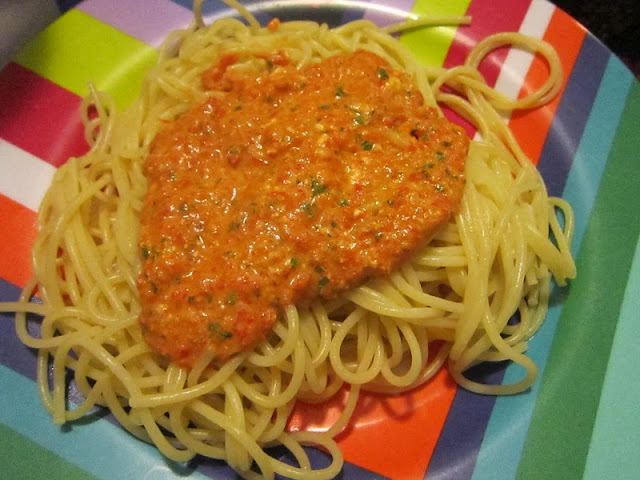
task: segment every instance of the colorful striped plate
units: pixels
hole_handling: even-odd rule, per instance
[[[291,1],[246,1],[260,20],[310,18],[333,25],[364,17],[383,25],[403,19],[409,12],[451,15],[469,14],[474,18],[470,27],[425,30],[402,35],[402,40],[423,61],[446,66],[460,64],[472,44],[495,31],[519,31],[546,39],[559,51],[567,81],[561,94],[549,105],[537,111],[513,114],[509,123],[528,154],[537,162],[551,193],[569,199],[577,214],[577,228],[573,247],[580,273],[569,289],[555,292],[546,323],[531,343],[530,352],[542,374],[531,390],[519,396],[497,398],[477,395],[457,388],[444,371],[423,389],[395,398],[366,395],[355,415],[355,426],[339,438],[347,460],[343,479],[571,479],[636,478],[640,469],[640,381],[640,324],[640,182],[636,176],[640,146],[640,84],[614,55],[565,13],[544,0],[451,0]],[[191,19],[188,0],[131,0],[115,2],[87,0],[68,12],[26,46],[0,74],[0,300],[15,299],[30,275],[29,251],[34,235],[35,212],[56,167],[86,149],[77,110],[89,82],[112,94],[121,107],[136,95],[143,73],[154,61],[158,45],[170,30],[187,25]],[[199,459],[185,466],[169,463],[154,449],[125,434],[104,411],[71,426],[55,427],[39,402],[35,384],[35,355],[16,340],[10,314],[0,320],[0,465],[3,478],[121,479],[236,478],[224,463]],[[514,97],[545,77],[545,64],[522,52],[499,50],[482,64],[487,81]],[[514,367],[475,372],[489,382],[509,381],[520,373]],[[292,428],[316,421],[309,413],[299,410],[292,420]],[[210,18],[230,13],[220,3],[209,1],[206,12]],[[323,462],[321,453],[313,453],[314,461]]]

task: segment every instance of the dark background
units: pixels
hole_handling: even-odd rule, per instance
[[[635,74],[640,77],[640,0],[552,0],[553,3],[564,10],[581,23],[624,61]]]

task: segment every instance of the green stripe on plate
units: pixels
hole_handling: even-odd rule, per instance
[[[0,452],[2,452],[2,478],[9,479],[50,480],[55,477],[67,480],[90,480],[95,478],[90,474],[28,439],[4,425],[0,424]]]
[[[442,66],[456,33],[456,27],[435,27],[422,29],[402,34],[401,41],[414,55],[420,62],[434,66]],[[411,12],[427,16],[463,16],[467,10],[471,0],[416,0]]]
[[[608,160],[577,261],[578,275],[573,282],[559,323],[517,476],[518,480],[539,479],[580,479],[583,474],[614,335],[640,230],[640,196],[637,189],[637,155],[640,148],[636,127],[640,121],[640,84],[635,82],[627,101]]]
[[[145,72],[156,62],[157,50],[78,10],[70,10],[31,41],[25,47],[16,57],[17,62],[49,80],[80,96],[85,96],[88,92],[88,82],[93,83],[98,90],[105,91],[113,97],[120,108],[128,104],[138,94]]]
[[[638,328],[638,312],[640,312],[640,238],[636,248],[634,260],[619,319],[609,363],[585,469],[584,480],[619,479],[632,479],[637,477],[640,470],[640,409],[637,404],[640,397],[640,383],[637,378],[640,371],[640,355],[637,350],[640,343],[640,328]]]

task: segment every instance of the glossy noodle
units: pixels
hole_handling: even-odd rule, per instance
[[[368,21],[357,21],[334,29],[308,21],[283,22],[276,28],[262,27],[240,4],[229,2],[247,20],[223,19],[205,27],[197,2],[194,26],[168,35],[157,64],[147,75],[139,98],[120,113],[106,94],[92,90],[81,110],[91,151],[59,168],[38,212],[39,231],[33,250],[33,279],[18,302],[0,304],[0,311],[17,311],[16,330],[23,344],[38,350],[38,384],[41,397],[57,425],[82,418],[97,404],[108,408],[124,428],[175,461],[187,461],[197,454],[223,460],[245,478],[273,478],[274,474],[309,480],[335,477],[342,467],[343,457],[333,437],[346,426],[362,389],[397,394],[424,384],[444,365],[463,388],[486,394],[511,394],[527,390],[536,378],[537,367],[526,355],[527,343],[545,319],[552,280],[563,286],[576,272],[569,250],[573,228],[573,210],[564,200],[548,196],[541,176],[519,147],[504,122],[501,112],[543,105],[555,96],[561,85],[560,63],[554,50],[542,41],[513,33],[491,36],[476,46],[463,65],[448,70],[420,65],[397,40]],[[307,309],[289,306],[266,341],[218,366],[205,355],[190,371],[168,363],[145,345],[138,321],[140,310],[136,282],[142,264],[138,245],[139,217],[146,186],[142,165],[158,129],[207,97],[199,77],[225,52],[257,56],[282,49],[299,66],[358,49],[370,50],[413,76],[427,104],[453,109],[478,127],[478,138],[471,143],[466,166],[466,187],[459,212],[416,257],[388,276],[376,278],[333,299],[315,302]],[[543,55],[551,71],[545,84],[525,98],[510,100],[486,85],[476,67],[492,49],[510,44]],[[326,432],[288,432],[287,421],[297,400],[320,403],[345,388],[350,392],[341,418]],[[522,366],[522,379],[511,385],[484,385],[465,378],[465,371],[476,364],[509,360]],[[325,467],[313,470],[302,445],[316,445],[331,456]],[[82,404],[68,406],[66,376],[69,370],[85,399]],[[266,448],[283,444],[299,463],[293,467],[270,456]],[[27,330],[26,311],[42,315],[40,337],[32,336]],[[43,303],[31,301],[36,293]],[[47,379],[52,365],[53,381]]]

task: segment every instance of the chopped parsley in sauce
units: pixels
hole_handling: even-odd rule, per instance
[[[140,320],[147,343],[156,351],[183,366],[190,367],[204,352],[212,352],[219,361],[252,347],[265,338],[288,304],[307,305],[316,298],[330,298],[373,276],[389,273],[419,249],[458,208],[464,185],[464,163],[469,141],[465,133],[427,106],[411,78],[371,52],[359,51],[296,69],[281,51],[255,62],[237,55],[224,56],[201,76],[205,90],[217,93],[176,119],[156,136],[144,166],[149,185],[140,219],[140,253],[143,268],[138,280],[142,309]],[[248,68],[229,68],[244,61]]]

